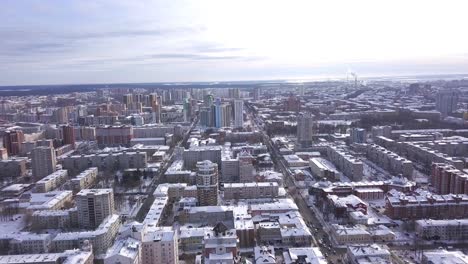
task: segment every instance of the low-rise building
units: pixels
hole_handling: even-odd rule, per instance
[[[26,165],[27,161],[27,158],[9,158],[11,159],[0,160],[0,178],[4,179],[11,178],[15,179],[16,178],[25,176],[27,173],[27,169]]]
[[[399,145],[400,149],[405,152],[408,159],[413,160],[417,160],[423,164],[429,167],[433,163],[444,163],[452,165],[456,168],[460,170],[464,169],[464,164],[463,160],[443,153],[439,151],[423,145],[421,142],[404,142]]]
[[[278,222],[274,222],[270,221],[272,222],[262,222],[258,223],[256,227],[257,233],[258,241],[263,244],[272,244],[277,245],[281,243],[282,242],[281,231],[281,227],[279,223]]]
[[[125,239],[120,239],[116,240],[112,247],[108,249],[107,253],[103,259],[104,264],[142,264],[141,258],[142,242],[131,237],[129,237]]]
[[[166,138],[164,137],[152,137],[150,138],[132,138],[130,141],[130,145],[133,146],[140,144],[145,145],[165,145],[166,143]]]
[[[172,163],[165,173],[164,178],[165,182],[172,183],[180,183],[195,184],[196,180],[196,172],[192,172],[191,170],[185,170],[184,167],[184,161],[182,160],[176,160],[172,162]]]
[[[32,254],[14,255],[10,255],[0,256],[0,263],[5,264],[92,264],[94,260],[94,256],[91,251],[81,250],[68,250],[61,253],[46,253]]]
[[[298,156],[294,154],[290,154],[292,155],[283,155],[284,158],[288,167],[305,167],[309,166],[309,163]]]
[[[19,207],[20,206],[21,210],[24,205],[24,209],[31,214],[39,210],[59,210],[65,208],[69,204],[70,204],[73,198],[72,191],[53,191],[46,193],[33,193],[26,195],[21,196]],[[25,200],[23,202],[23,196]]]
[[[362,144],[362,145],[366,152],[367,158],[373,162],[380,166],[384,169],[394,174],[401,174],[408,179],[412,179],[413,169],[413,163],[407,159],[402,157],[395,153],[390,151],[385,148],[375,144]]]
[[[1,198],[5,198],[5,199],[18,197],[19,196],[25,192],[31,189],[33,185],[31,184],[13,184],[6,187],[1,190]]]
[[[96,167],[92,167],[90,168],[85,170],[78,174],[75,178],[71,179],[71,183],[72,189],[74,193],[77,193],[83,189],[87,189],[93,186],[97,178],[98,174],[98,168]]]
[[[208,160],[212,162],[221,165],[221,158],[222,146],[195,146],[190,148],[183,151],[183,156],[184,164],[185,168],[194,169],[199,161]]]
[[[203,248],[203,241],[206,233],[211,232],[212,232],[212,227],[202,227],[198,228],[196,227],[188,228],[184,226],[180,228],[179,241],[179,246],[180,250],[189,252],[192,251],[201,252]]]
[[[254,249],[254,264],[276,264],[276,260],[275,251],[273,246],[269,245],[270,246],[256,246]]]
[[[341,245],[351,244],[364,243],[368,243],[372,242],[372,237],[370,233],[363,228],[359,226],[354,226],[352,227],[334,224],[332,226],[332,234],[336,242]]]
[[[124,151],[122,152],[113,152],[97,154],[68,156],[64,158],[62,163],[64,169],[69,170],[69,173],[73,175],[77,173],[92,167],[96,167],[100,170],[107,171],[123,170],[131,168],[140,169],[144,169],[147,165],[147,153],[138,151],[134,152],[130,152]]]
[[[106,218],[97,229],[92,231],[74,232],[60,233],[55,236],[52,241],[52,248],[53,252],[60,252],[71,249],[79,248],[83,245],[84,241],[88,240],[91,244],[95,254],[103,254],[112,246],[120,227],[120,217],[114,214]]]
[[[278,195],[279,187],[276,182],[250,182],[248,183],[228,183],[224,184],[224,199],[229,200],[247,199],[270,198],[277,198],[279,194]]]
[[[329,145],[327,148],[327,155],[330,160],[334,163],[336,167],[340,170],[349,178],[353,181],[361,181],[363,174],[363,165],[362,161],[354,157],[345,146],[337,146]]]
[[[253,216],[270,213],[286,213],[292,211],[298,211],[298,207],[292,199],[278,199],[268,203],[265,203],[251,204],[249,209],[252,216]]]
[[[401,192],[408,193],[416,189],[416,183],[404,177],[392,177],[391,179],[383,181],[370,181],[348,182],[340,182],[320,181],[312,185],[312,190],[314,194],[319,200],[324,199],[329,195],[347,196],[353,194],[364,200],[372,200],[376,197],[381,197],[381,192],[386,193],[391,190],[395,190]],[[365,191],[370,188],[370,191]]]
[[[421,220],[417,220],[415,223],[415,229],[417,234],[422,238],[430,241],[437,240],[441,240],[445,241],[452,240],[450,241],[457,240],[461,241],[468,239],[468,219],[437,220],[429,219],[425,219]]]
[[[214,260],[221,258],[228,261],[232,261],[238,255],[239,249],[238,239],[236,233],[235,229],[228,229],[223,223],[219,223],[214,226],[211,232],[205,233],[204,242],[203,257],[209,260],[209,263],[220,263]],[[225,263],[224,261],[221,263]]]
[[[39,234],[23,232],[22,233],[7,235],[10,239],[10,252],[13,254],[38,254],[42,253],[49,252],[51,248],[51,242],[52,236],[49,234]]]
[[[322,253],[318,247],[296,247],[292,248],[287,248],[283,253],[284,264],[304,263],[325,264],[328,263]]]
[[[318,158],[310,158],[309,163],[312,173],[316,176],[320,178],[323,178],[331,180],[335,180],[338,175],[338,173],[332,164],[326,160],[322,158],[316,157]]]
[[[287,246],[306,246],[311,245],[312,241],[312,235],[308,228],[304,226],[302,227],[297,227],[283,228],[280,230],[281,236],[281,244]]]
[[[468,256],[462,252],[460,251],[448,251],[444,249],[440,250],[436,250],[424,251],[422,254],[422,258],[421,263],[424,264],[436,264],[457,263],[464,264],[468,263]]]
[[[77,227],[78,219],[77,207],[66,210],[45,210],[35,211],[32,215],[32,229],[36,230],[47,229],[65,229],[75,227]]]
[[[347,254],[346,255],[349,263],[354,264],[366,264],[370,263],[389,264],[393,263],[391,259],[391,255],[389,250],[383,246],[375,244],[368,245],[364,244],[358,245],[349,246],[347,250]]]
[[[234,213],[233,208],[226,206],[199,206],[197,207],[192,207],[185,209],[181,212],[180,219],[181,223],[204,223],[202,224],[213,226],[220,222],[224,223],[228,228],[234,228]]]
[[[328,195],[328,206],[333,214],[337,218],[343,218],[348,217],[349,212],[359,211],[363,213],[363,214],[367,214],[367,204],[362,200],[358,197],[354,195],[349,195],[344,197],[340,197],[336,195]]]
[[[68,172],[65,170],[58,170],[53,173],[47,176],[36,182],[36,186],[34,190],[34,191],[42,193],[45,193],[54,190],[66,181],[68,177]]]
[[[146,216],[143,222],[145,225],[150,226],[159,226],[162,220],[167,208],[169,198],[166,196],[162,196],[164,197],[155,197],[155,199]]]
[[[119,145],[129,146],[132,138],[134,137],[133,132],[133,126],[102,126],[96,128],[96,138],[98,145],[103,146],[121,146]]]

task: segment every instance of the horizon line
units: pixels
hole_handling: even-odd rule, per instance
[[[339,76],[318,76],[314,77],[304,77],[290,78],[268,79],[237,80],[223,81],[181,81],[168,81],[146,82],[109,82],[87,83],[72,83],[50,84],[24,84],[4,85],[0,85],[0,88],[13,87],[29,87],[52,86],[70,86],[93,85],[126,85],[130,84],[141,85],[149,85],[153,84],[166,85],[179,85],[202,84],[210,85],[217,84],[223,84],[251,82],[270,82],[274,83],[281,82],[301,83],[335,81],[346,81],[347,77]],[[394,75],[368,75],[358,76],[358,80],[368,79],[389,78],[402,78],[429,77],[446,76],[446,78],[441,78],[441,80],[448,79],[449,76],[467,76],[461,79],[468,78],[468,73],[433,73],[427,74]]]

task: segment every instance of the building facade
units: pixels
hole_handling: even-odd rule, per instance
[[[94,229],[100,225],[106,217],[113,214],[115,210],[114,207],[114,197],[112,189],[85,189],[76,194],[75,201],[77,206],[78,212],[78,221],[80,226],[84,228]]]
[[[32,174],[35,179],[41,179],[46,176],[53,173],[56,169],[56,159],[55,150],[50,147],[36,147],[31,152],[31,158]]]
[[[196,166],[197,168],[196,184],[197,188],[197,196],[200,206],[204,206],[217,205],[218,203],[218,165],[208,160],[198,162]]]
[[[234,126],[237,127],[243,127],[243,116],[244,104],[243,100],[234,100]]]
[[[312,137],[314,133],[315,120],[315,116],[310,113],[306,113],[304,114],[300,114],[297,118],[297,140],[299,145],[304,146],[310,146],[312,143]]]
[[[224,183],[224,199],[228,200],[247,199],[275,198],[279,197],[279,185],[275,182],[252,182],[248,183]]]

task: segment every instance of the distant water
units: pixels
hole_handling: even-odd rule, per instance
[[[62,94],[74,92],[82,92],[93,91],[106,88],[110,89],[115,88],[146,88],[155,89],[196,88],[248,88],[270,84],[293,84],[326,81],[345,81],[347,78],[333,77],[317,77],[315,78],[308,78],[281,80],[258,80],[238,81],[216,82],[168,82],[146,83],[123,83],[101,84],[77,84],[55,85],[35,85],[13,86],[0,86],[0,96],[18,96],[37,95]],[[403,76],[360,77],[361,80],[376,81],[389,81],[414,82],[419,82],[441,80],[455,80],[468,79],[468,74],[440,74],[438,75],[425,75]]]

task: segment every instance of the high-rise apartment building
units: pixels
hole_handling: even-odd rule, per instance
[[[114,197],[112,189],[84,189],[77,193],[75,200],[78,212],[78,221],[80,226],[84,228],[94,229],[100,225],[104,219],[110,215],[114,214]]]
[[[54,148],[48,147],[35,147],[31,152],[32,174],[35,179],[41,179],[46,176],[56,171],[56,157]]]
[[[228,92],[229,94],[229,98],[238,99],[240,98],[240,92],[239,88],[230,88]]]
[[[205,97],[203,99],[204,103],[204,106],[208,107],[212,107],[211,106],[214,102],[214,98],[212,94],[207,94],[203,96]]]
[[[222,127],[222,121],[221,104],[221,99],[219,98],[217,98],[215,103],[212,108],[215,111],[213,111],[215,127],[219,128]]]
[[[187,98],[184,100],[183,109],[184,122],[188,122],[191,121],[192,112],[192,108],[190,100]]]
[[[284,110],[286,111],[299,112],[301,107],[301,104],[300,99],[293,95],[290,95],[286,101],[284,101]]]
[[[452,90],[439,91],[436,96],[436,110],[438,110],[444,116],[450,114],[456,110],[457,110],[458,101],[459,97],[459,91],[454,89]]]
[[[21,145],[24,141],[24,133],[20,130],[15,130],[11,131],[6,131],[3,136],[3,147],[7,149],[8,155],[13,156],[13,155],[17,155],[20,153]]]
[[[196,178],[197,192],[198,201],[201,206],[209,206],[218,204],[218,165],[208,160],[197,162],[197,174]]]
[[[75,132],[74,127],[70,125],[65,125],[67,126],[62,126],[63,143],[72,145],[74,148],[75,144]]]
[[[200,110],[200,125],[206,127],[213,127],[214,121],[212,112],[211,107],[201,107]]]
[[[157,94],[153,93],[148,96],[148,106],[151,106],[152,110],[152,122],[155,123],[160,123],[161,121],[161,113],[162,101],[162,97]]]
[[[62,124],[67,123],[68,121],[68,116],[69,112],[70,112],[68,107],[61,107],[54,111],[53,116],[56,122]]]
[[[133,103],[133,98],[132,94],[126,94],[124,95],[123,96],[123,100],[122,100],[125,105],[127,105],[131,103],[132,101]]]
[[[253,91],[253,99],[255,100],[259,100],[261,95],[261,88],[259,87],[255,87]]]
[[[234,123],[235,127],[243,127],[243,112],[244,104],[243,100],[234,100]]]
[[[222,113],[221,111],[222,118],[221,123],[221,127],[227,127],[231,126],[232,116],[232,106],[229,104],[223,104],[221,108]]]
[[[373,126],[371,129],[372,138],[375,140],[377,137],[381,137],[382,136],[387,138],[391,138],[392,134],[392,127],[390,126]]]
[[[253,182],[254,180],[254,174],[255,170],[253,164],[253,159],[254,159],[252,155],[246,151],[241,151],[238,156],[239,162],[239,178],[240,182]]]
[[[431,168],[431,183],[436,193],[441,194],[468,194],[468,174],[461,170],[456,169],[455,167],[449,164],[443,163],[432,163]]]
[[[214,121],[214,127],[218,128],[230,126],[231,124],[232,109],[230,104],[222,103],[220,98],[217,98],[215,104],[211,106],[212,116],[212,117]]]
[[[310,146],[312,143],[312,137],[314,133],[315,120],[315,116],[313,114],[309,113],[303,113],[305,114],[300,114],[297,118],[297,141],[299,145],[304,146]]]
[[[361,128],[351,128],[350,131],[350,143],[365,143],[367,139],[367,133],[365,129]]]

